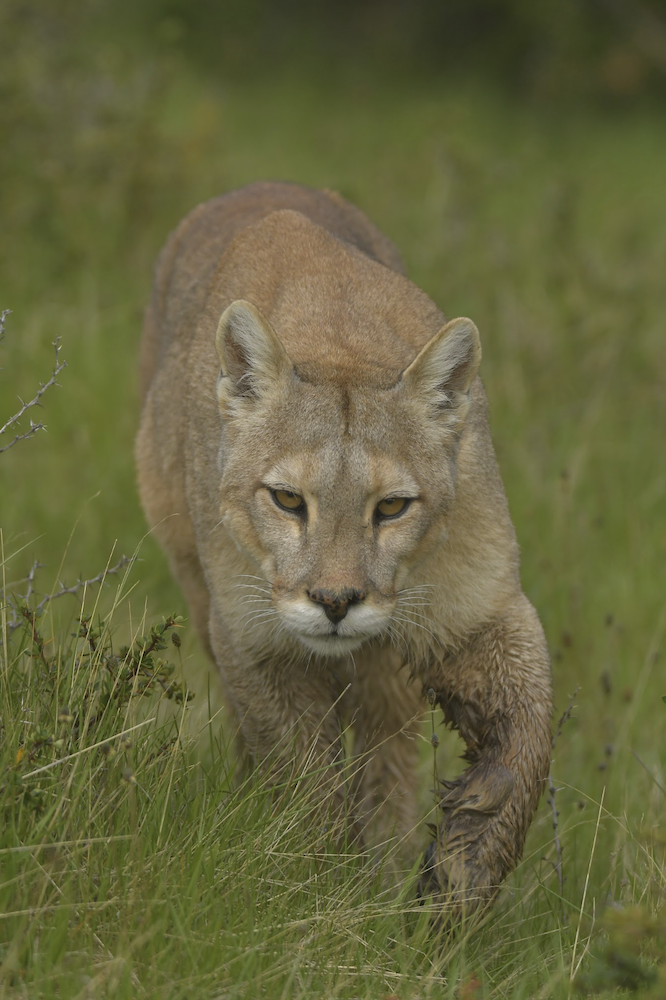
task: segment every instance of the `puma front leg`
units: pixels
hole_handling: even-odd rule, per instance
[[[307,666],[307,662],[267,654],[264,658],[250,659],[236,650],[230,636],[219,617],[213,612],[210,619],[210,631],[214,656],[219,668],[229,704],[237,718],[244,752],[265,775],[270,785],[298,789],[305,810],[319,827],[334,830],[342,839],[345,823],[348,836],[357,836],[360,831],[349,811],[344,781],[341,708],[345,692],[330,673]]]
[[[520,858],[528,829],[548,776],[551,753],[550,719],[552,708],[549,661],[544,635],[536,613],[523,594],[504,614],[481,630],[460,653],[424,673],[424,687],[432,689],[448,723],[458,729],[467,746],[465,757],[472,765],[454,782],[444,782],[441,803],[442,816],[435,839],[427,851],[419,887],[421,895],[439,896],[450,919],[457,920],[493,900],[501,881],[512,871]]]

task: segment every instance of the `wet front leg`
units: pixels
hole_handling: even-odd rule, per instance
[[[427,851],[419,886],[420,894],[434,896],[441,902],[445,919],[456,921],[492,901],[502,880],[514,869],[522,853],[525,837],[549,772],[551,747],[550,718],[552,709],[549,662],[544,636],[536,613],[524,596],[509,611],[479,633],[459,655],[423,676],[424,684],[433,690],[448,723],[458,729],[467,746],[465,757],[471,765],[455,782],[442,782],[441,817],[435,839]]]

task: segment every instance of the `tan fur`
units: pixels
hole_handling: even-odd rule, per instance
[[[479,336],[471,320],[446,321],[432,301],[404,277],[399,253],[361,213],[338,195],[285,184],[257,184],[198,206],[171,236],[159,260],[141,354],[143,409],[137,445],[139,484],[145,511],[171,561],[205,646],[216,662],[251,756],[271,769],[294,752],[339,767],[342,726],[351,721],[359,765],[352,787],[354,823],[376,841],[409,835],[415,821],[416,744],[412,731],[428,690],[466,742],[470,767],[457,782],[443,786],[441,825],[426,857],[420,890],[446,899],[456,915],[490,899],[518,859],[549,768],[551,695],[548,656],[539,619],[520,589],[516,540],[490,439],[484,390],[476,373],[480,359]],[[376,505],[390,497],[412,498],[400,517],[383,521]],[[297,514],[278,505],[279,490],[302,496],[306,506]],[[334,783],[333,799],[343,802],[342,781]]]

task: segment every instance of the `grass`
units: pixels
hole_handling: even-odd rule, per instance
[[[666,143],[656,110],[558,110],[513,105],[479,84],[392,85],[355,73],[334,83],[292,74],[268,81],[203,78],[169,51],[103,43],[90,55],[33,36],[2,69],[20,83],[0,111],[9,150],[0,177],[4,225],[0,306],[13,309],[0,350],[0,423],[52,370],[52,341],[59,335],[68,366],[44,398],[43,432],[0,456],[2,565],[9,592],[21,595],[34,560],[40,561],[32,607],[65,582],[95,577],[123,553],[140,558],[104,583],[46,603],[35,628],[3,629],[1,686],[0,997],[87,997],[566,998],[579,995],[663,997],[666,986],[664,903],[666,897],[664,641],[666,618],[664,426],[666,209],[662,193]],[[192,703],[164,712],[157,692],[137,698],[140,675],[112,680],[105,709],[93,726],[83,724],[111,675],[107,660],[184,603],[144,525],[134,486],[132,442],[137,422],[136,351],[153,260],[168,231],[197,201],[264,176],[338,188],[361,206],[401,246],[411,274],[450,315],[470,314],[481,330],[493,433],[522,550],[524,587],[541,614],[552,652],[558,714],[577,688],[574,712],[556,742],[553,771],[564,884],[559,886],[550,805],[544,800],[530,833],[523,862],[480,927],[449,940],[436,938],[414,896],[414,871],[391,889],[366,857],[332,847],[328,834],[305,823],[308,803],[295,775],[275,800],[258,779],[235,774],[230,729],[205,724],[209,698],[203,655],[188,630],[168,657],[198,692]],[[101,649],[96,655],[74,619],[83,615],[102,622]],[[443,738],[440,774],[456,768],[457,739]],[[431,763],[424,740],[423,813],[428,812]]]

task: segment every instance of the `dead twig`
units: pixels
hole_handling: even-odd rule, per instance
[[[73,585],[67,586],[58,580],[58,589],[43,597],[32,610],[33,614],[38,617],[45,607],[53,601],[68,594],[74,595],[89,587],[104,583],[107,576],[117,574],[125,567],[132,562],[131,558],[123,555],[115,566],[107,568],[92,578],[86,579],[79,578]],[[12,614],[7,626],[11,633],[22,624],[23,618],[20,609],[26,606],[35,592],[34,587],[35,574],[42,565],[35,561],[26,579],[28,586],[25,594],[17,598],[6,596],[6,602]]]
[[[61,347],[60,338],[56,337],[54,344],[55,354],[55,360],[51,375],[47,382],[40,384],[39,388],[32,399],[25,401],[19,397],[21,408],[7,420],[0,428],[0,437],[5,434],[19,422],[28,411],[36,407],[41,407],[41,400],[46,391],[52,386],[57,385],[57,377],[66,366],[68,362],[59,360]],[[17,432],[12,440],[0,448],[0,454],[7,451],[19,442],[34,436],[39,430],[46,430],[43,421],[34,421],[31,416],[29,428],[22,432]],[[0,315],[0,341],[4,338],[5,330],[5,320],[10,311],[5,309]]]

